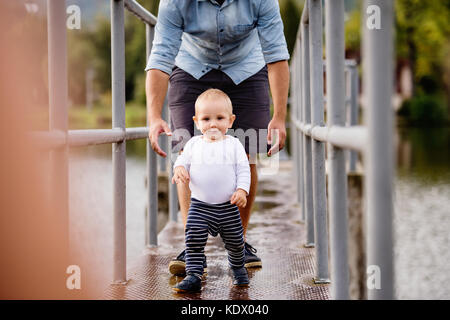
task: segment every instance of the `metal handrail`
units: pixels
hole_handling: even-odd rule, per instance
[[[367,145],[367,128],[360,126],[349,126],[345,127],[339,126],[314,126],[310,124],[301,123],[296,119],[291,119],[292,124],[305,135],[321,142],[327,142],[333,145],[341,148],[364,152]]]
[[[67,144],[70,147],[78,147],[94,145],[109,144],[119,142],[147,138],[149,131],[148,127],[129,127],[124,130],[120,128],[108,129],[92,129],[70,130],[66,133],[60,130],[56,130],[40,132],[32,132],[30,138],[36,147],[43,150],[48,149],[53,149],[62,147]]]
[[[156,25],[157,19],[157,18],[148,11],[137,2],[138,1],[132,0],[124,0],[124,5],[126,9],[135,15],[145,23],[148,25],[152,26],[152,27]]]
[[[357,125],[357,114],[358,74],[355,61],[344,60],[344,0],[325,0],[325,13],[326,61],[322,61],[322,0],[306,0],[291,61],[291,138],[294,169],[297,174],[298,196],[307,230],[305,247],[316,247],[316,272],[314,282],[319,283],[329,283],[328,260],[328,249],[330,254],[332,297],[336,299],[349,299],[349,289],[347,230],[347,185],[345,149],[361,152],[365,159],[364,167],[368,225],[367,231],[367,267],[377,265],[381,271],[381,288],[368,288],[368,298],[373,299],[393,299],[392,216],[392,176],[393,166],[390,98],[392,94],[392,30],[392,20],[393,6],[390,0],[365,0],[364,7],[378,5],[385,24],[381,30],[369,31],[363,23],[364,32],[363,39],[364,74],[363,81],[367,98],[365,126]],[[323,83],[324,63],[327,70],[327,124],[324,123],[324,102]],[[324,145],[328,145],[328,202],[326,197]],[[354,151],[349,156],[350,170],[355,170],[356,155]],[[349,98],[345,98],[345,70],[348,74]],[[346,112],[350,112],[350,121],[346,124]],[[327,225],[327,208],[329,208],[329,231]]]

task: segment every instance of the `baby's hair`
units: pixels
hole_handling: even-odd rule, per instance
[[[226,93],[219,89],[212,88],[207,90],[200,94],[196,100],[195,105],[195,110],[197,110],[198,105],[200,101],[209,99],[214,98],[221,98],[225,100],[229,113],[232,114],[233,109],[232,104],[232,103],[229,97]]]

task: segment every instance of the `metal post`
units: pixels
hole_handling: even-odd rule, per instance
[[[117,284],[126,284],[126,191],[126,140],[112,144],[113,184],[113,191],[114,231],[114,260],[113,281]],[[124,5],[123,0],[111,0],[111,27],[112,83],[112,127],[121,129],[125,131],[125,48],[124,25]]]
[[[296,127],[293,120],[298,120],[297,112],[298,108],[297,105],[298,101],[297,98],[296,85],[297,81],[296,66],[297,61],[292,58],[290,74],[291,73],[292,80],[290,83],[291,87],[290,92],[290,110],[291,124],[290,128],[291,146],[292,159],[293,169],[293,173],[296,180],[297,190],[297,203],[300,204],[299,177],[298,167],[297,166],[299,153],[298,152],[298,139]]]
[[[367,100],[365,119],[368,129],[369,142],[364,157],[366,168],[365,186],[367,215],[367,269],[368,299],[393,299],[393,234],[392,217],[393,219],[392,179],[394,175],[393,134],[393,110],[391,102],[393,87],[393,0],[366,0],[363,7],[364,13],[363,26],[363,52],[364,92]],[[376,25],[370,27],[370,22],[374,19],[382,19],[378,30]]]
[[[168,153],[168,136],[164,134],[160,136],[160,143],[161,149]],[[166,172],[167,170],[167,160],[169,159],[162,157],[158,157],[159,166],[159,170],[162,172]],[[167,100],[167,96],[166,96],[164,105],[162,109],[161,116],[163,120],[167,122],[169,121],[168,112]]]
[[[303,167],[303,156],[304,151],[303,140],[300,129],[295,126],[295,133],[297,145],[297,164],[298,180],[297,178],[298,185],[297,189],[299,193],[299,200],[301,205],[302,211],[302,221],[305,221],[305,209],[304,193],[303,174],[304,176]],[[296,113],[298,121],[303,123],[304,119],[302,110],[301,95],[302,97],[301,84],[301,76],[302,72],[301,59],[301,52],[298,48],[296,51],[295,61],[296,61],[295,67],[296,77]]]
[[[315,223],[316,272],[315,283],[329,283],[328,262],[328,245],[327,222],[327,205],[326,194],[325,171],[325,144],[317,140],[313,140],[312,145],[312,150],[313,196]],[[315,126],[324,126],[323,67],[323,56],[322,37],[323,33],[322,26],[322,0],[309,0],[309,4],[310,54],[311,102],[312,124]]]
[[[157,156],[155,152],[148,145],[147,150],[147,164],[148,186],[147,193],[148,197],[147,216],[148,217],[147,222],[148,223],[147,228],[148,231],[147,246],[157,246],[157,233],[158,235],[157,226],[158,202],[158,184],[157,161]]]
[[[296,133],[298,137],[299,142],[301,146],[301,152],[300,150],[298,156],[300,159],[300,166],[299,185],[301,189],[301,193],[302,197],[301,199],[302,203],[302,221],[306,223],[307,208],[306,205],[306,187],[304,181],[305,181],[304,162],[305,161],[304,156],[305,151],[304,134],[300,128],[296,126]],[[303,67],[301,57],[301,43],[299,43],[298,52],[296,60],[299,65],[298,80],[298,95],[297,97],[299,113],[301,116],[299,123],[305,123],[305,117],[303,107],[303,77]]]
[[[169,215],[170,221],[176,222],[178,218],[178,198],[177,185],[171,183],[171,178],[173,175],[173,167],[172,154],[173,152],[172,147],[172,143],[171,141],[172,137],[169,137],[168,142],[168,150],[169,152],[167,153],[169,158],[168,163],[169,168],[168,172],[169,190]],[[170,120],[170,110],[171,109],[167,108],[168,110],[169,118]]]
[[[329,174],[328,185],[330,224],[330,253],[331,261],[332,299],[349,299],[349,282],[347,232],[347,214],[347,183],[345,150],[334,146],[329,142],[328,147]],[[345,100],[345,76],[344,72],[345,54],[344,31],[344,0],[327,0],[325,8],[326,42],[327,97],[327,116],[328,126],[345,126],[346,115]]]
[[[66,136],[68,128],[68,120],[67,99],[68,93],[67,64],[66,15],[66,0],[49,0],[47,8],[48,16],[48,68],[49,90],[49,131],[62,131]],[[50,155],[51,167],[51,181],[52,195],[59,200],[54,202],[56,211],[61,222],[61,226],[65,228],[64,233],[66,236],[65,243],[61,243],[62,252],[69,252],[69,212],[68,189],[69,185],[68,178],[68,150],[67,143],[61,147],[51,150]]]
[[[314,218],[313,195],[312,168],[311,138],[305,134],[303,135],[304,145],[303,163],[304,165],[304,179],[303,181],[305,193],[305,200],[306,222],[307,230],[305,247],[314,247]],[[309,51],[309,25],[302,23],[301,28],[301,47],[302,78],[302,105],[304,117],[303,118],[304,123],[311,124],[310,88],[310,74]]]
[[[158,180],[157,163],[158,165],[157,155],[151,147],[149,139],[148,137],[146,141],[147,168],[148,186],[147,190],[148,200],[147,212],[146,243],[147,246],[157,246],[157,226],[158,204]],[[154,28],[148,24],[146,24],[146,56],[149,57],[154,35]],[[148,117],[147,118],[147,128],[150,125]],[[148,109],[146,113],[148,116]]]
[[[350,114],[349,125],[352,126],[358,125],[358,101],[359,85],[358,72],[356,64],[348,67],[348,72],[350,87]],[[349,172],[356,172],[356,164],[358,155],[356,151],[350,149],[349,154]]]
[[[169,164],[169,171],[168,169],[169,175],[169,217],[170,221],[177,222],[179,209],[178,208],[178,197],[177,188],[176,184],[172,184],[170,181],[173,174],[173,162],[170,166]]]

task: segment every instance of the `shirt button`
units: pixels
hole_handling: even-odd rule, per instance
[[[225,29],[220,29],[220,32],[223,32],[224,30]]]

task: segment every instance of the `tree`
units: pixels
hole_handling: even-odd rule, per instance
[[[415,94],[429,94],[443,91],[447,96],[447,102],[450,102],[450,66],[448,62],[448,56],[450,53],[450,22],[450,0],[440,1],[396,0],[396,41],[397,57],[400,58],[408,59],[413,72],[413,81]]]

